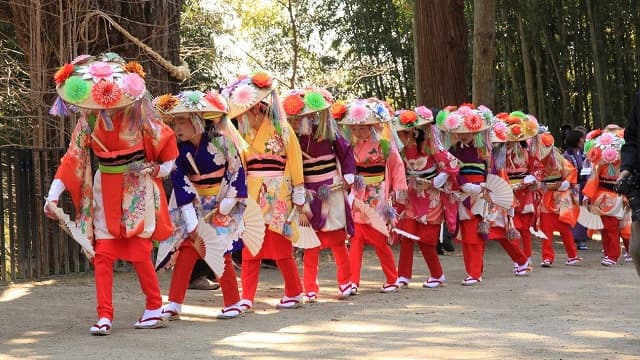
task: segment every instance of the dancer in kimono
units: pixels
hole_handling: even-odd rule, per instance
[[[330,248],[333,254],[336,268],[336,277],[338,284],[338,298],[344,299],[351,295],[351,271],[346,239],[353,235],[354,227],[351,209],[348,202],[346,189],[353,184],[355,171],[355,160],[351,146],[338,130],[335,121],[331,118],[328,110],[334,100],[329,92],[320,88],[308,88],[303,90],[292,90],[283,99],[283,107],[296,134],[301,145],[303,158],[305,187],[312,195],[311,201],[306,204],[301,215],[306,218],[316,233],[320,241],[320,246],[305,249],[303,259],[303,282],[305,294],[308,302],[315,302],[319,292],[318,274],[320,250]]]
[[[158,281],[151,260],[152,240],[166,240],[174,231],[169,214],[161,178],[167,176],[171,170],[178,153],[173,131],[157,118],[146,92],[143,67],[136,62],[126,62],[117,54],[107,53],[100,56],[83,55],[64,65],[56,72],[55,77],[59,97],[51,110],[52,114],[65,115],[69,109],[66,104],[73,104],[81,114],[71,137],[70,145],[60,164],[46,199],[45,212],[48,217],[57,218],[53,210],[65,189],[70,193],[82,233],[93,242],[95,250],[94,259],[98,320],[90,329],[90,334],[107,335],[111,333],[114,311],[112,302],[113,264],[117,258],[132,262],[146,298],[145,311],[134,327],[145,329],[163,327],[168,323],[161,316],[162,300]],[[91,150],[100,164],[95,174],[91,172]]]
[[[245,247],[242,253],[242,298],[240,304],[244,310],[252,309],[258,282],[261,259],[275,260],[284,280],[284,295],[276,306],[281,309],[296,308],[302,305],[302,287],[293,253],[293,243],[297,241],[297,222],[292,221],[296,211],[305,204],[305,196],[302,155],[299,143],[281,107],[272,77],[264,72],[258,72],[250,76],[241,76],[221,92],[227,99],[230,107],[229,116],[237,121],[239,131],[248,145],[242,154],[247,172],[248,197],[257,202],[262,209],[266,226],[266,232],[262,246],[258,254],[253,254]]]
[[[356,164],[357,178],[352,189],[353,195],[360,203],[381,213],[384,221],[391,223],[395,221],[391,195],[403,204],[406,200],[407,187],[404,166],[397,149],[393,145],[390,138],[391,129],[389,129],[391,116],[386,104],[377,99],[359,99],[346,104],[337,101],[331,108],[332,115],[344,128],[345,136],[352,140]],[[372,220],[365,213],[364,209],[353,206],[353,213],[355,224],[355,233],[351,240],[350,252],[352,293],[357,294],[360,281],[363,251],[366,244],[372,245],[376,252],[386,279],[380,291],[386,293],[399,291],[398,275],[393,254],[387,240],[387,236],[372,226]]]
[[[542,195],[539,207],[540,212],[537,226],[545,235],[546,239],[542,239],[542,245],[541,249],[542,257],[541,266],[547,268],[552,266],[555,258],[555,252],[553,248],[553,234],[554,230],[559,230],[567,256],[566,265],[575,265],[580,262],[573,236],[572,229],[577,221],[579,209],[577,188],[575,187],[577,182],[577,171],[570,162],[563,157],[561,151],[554,146],[554,138],[550,133],[544,132],[532,141],[533,151],[540,160],[542,168]]]
[[[436,126],[444,132],[444,144],[455,143],[448,151],[460,161],[460,169],[457,180],[462,193],[458,202],[458,227],[457,240],[462,243],[463,254],[467,276],[460,282],[464,286],[471,286],[479,284],[482,280],[485,243],[489,230],[488,220],[490,209],[486,197],[484,186],[487,174],[492,172],[491,155],[491,144],[490,129],[494,117],[490,109],[482,105],[476,108],[473,104],[463,104],[459,107],[449,106],[438,113],[436,120]],[[523,276],[528,274],[528,261],[515,243],[498,238],[499,243],[518,266],[517,271],[513,270],[516,276]]]
[[[432,125],[433,121],[433,114],[428,108],[421,106],[413,110],[398,110],[394,118],[394,127],[402,143],[400,153],[404,162],[409,187],[407,205],[398,205],[399,219],[398,228],[420,237],[418,241],[402,236],[400,240],[400,252],[398,266],[399,282],[402,287],[407,287],[412,277],[414,244],[417,244],[429,269],[430,277],[421,285],[425,288],[436,288],[444,284],[445,278],[436,247],[439,241],[441,227],[445,221],[445,212],[455,228],[455,209],[456,203],[451,191],[457,188],[457,177],[459,170],[458,160],[443,148]]]
[[[176,96],[164,95],[157,98],[154,102],[156,107],[168,123],[172,124],[178,140],[179,155],[176,161],[176,166],[171,175],[176,203],[176,208],[171,210],[177,230],[174,236],[172,247],[175,264],[168,298],[169,302],[162,310],[162,316],[172,320],[179,319],[192,271],[197,260],[203,256],[193,241],[197,236],[198,219],[203,218],[206,224],[210,224],[220,238],[228,240],[229,247],[224,255],[224,272],[218,275],[218,281],[222,290],[224,307],[216,317],[220,319],[231,319],[241,314],[242,310],[239,304],[240,298],[235,271],[231,259],[231,251],[241,249],[242,212],[247,194],[245,174],[237,146],[241,141],[240,136],[226,117],[227,107],[226,100],[216,92],[184,91]],[[214,215],[207,216],[214,210]]]
[[[624,142],[624,131],[616,125],[607,125],[604,130],[596,130],[589,133],[585,145],[585,153],[592,166],[592,173],[585,186],[583,193],[586,198],[582,200],[588,207],[591,213],[601,218],[603,226],[600,230],[602,238],[602,248],[604,255],[600,263],[604,266],[610,266],[616,264],[621,254],[620,239],[622,237],[625,248],[624,262],[631,262],[632,259],[628,252],[629,246],[631,219],[631,213],[624,196],[615,192],[615,185],[619,176],[620,170],[621,149]]]

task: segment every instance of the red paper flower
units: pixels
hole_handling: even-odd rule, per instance
[[[480,130],[483,124],[482,119],[476,114],[469,114],[464,117],[464,124],[466,128],[472,131],[476,131]]]
[[[402,112],[399,117],[400,121],[403,125],[408,125],[413,123],[417,120],[417,116],[415,112],[408,110],[403,112]]]
[[[122,93],[121,89],[119,87],[115,82],[107,80],[103,80],[95,84],[92,89],[91,94],[94,101],[98,104],[107,108],[108,108],[114,105],[121,99]]]
[[[346,106],[341,102],[336,102],[331,108],[330,110],[332,115],[334,119],[338,120],[340,119],[346,114],[347,110]]]
[[[505,112],[502,112],[495,115],[496,118],[505,121],[509,116],[509,114]]]
[[[475,109],[476,108],[474,104],[468,103],[464,103],[459,106],[461,107],[465,106],[470,108],[472,109]]]
[[[594,147],[588,152],[587,156],[589,160],[592,164],[597,164],[599,163],[601,158],[602,158],[602,151],[599,147]]]
[[[225,104],[219,99],[220,95],[212,91],[208,91],[204,96],[205,99],[213,106],[218,109],[222,111],[226,111],[226,107]]]
[[[72,64],[67,63],[60,67],[57,71],[54,76],[54,80],[57,86],[63,83],[66,79],[70,77],[73,72],[75,68]]]
[[[517,124],[521,123],[522,120],[520,118],[513,116],[509,115],[504,119],[505,123],[509,124],[510,125]]]
[[[282,104],[285,111],[289,116],[296,115],[304,108],[304,102],[300,96],[294,95],[289,95],[283,100]]]
[[[514,136],[518,137],[517,136],[521,135],[522,131],[522,128],[518,125],[513,125],[511,128],[511,132]]]
[[[270,75],[264,72],[259,72],[255,74],[254,74],[252,78],[252,82],[259,88],[267,88],[271,86],[273,81]]]

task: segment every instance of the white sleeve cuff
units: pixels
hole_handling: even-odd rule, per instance
[[[158,173],[156,177],[160,178],[168,176],[172,170],[174,166],[175,160],[170,160],[165,162],[164,162],[159,165],[159,169]]]
[[[60,196],[65,190],[65,186],[63,182],[59,179],[54,179],[51,184],[47,197],[47,201],[58,201]]]
[[[355,178],[354,174],[344,174],[344,176],[343,176],[346,183],[349,185],[353,184]]]
[[[449,175],[446,173],[442,172],[440,173],[434,177],[433,182],[434,187],[436,188],[440,188],[445,184],[447,180]]]
[[[237,200],[236,198],[225,198],[220,202],[219,206],[219,210],[222,215],[228,215],[236,204]]]
[[[183,218],[186,224],[188,232],[192,232],[197,227],[198,221],[196,213],[192,203],[190,203],[181,207],[181,211],[183,216]]]
[[[304,185],[298,185],[294,187],[292,195],[292,202],[296,205],[300,206],[304,205],[304,204],[306,200],[306,195]]]

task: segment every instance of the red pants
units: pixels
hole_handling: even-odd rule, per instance
[[[443,273],[442,267],[438,257],[436,246],[439,239],[441,225],[425,224],[419,223],[412,219],[402,219],[397,227],[420,237],[420,241],[414,241],[403,237],[401,240],[400,251],[398,266],[398,275],[410,279],[412,278],[413,254],[414,243],[417,244],[429,269],[431,278],[440,278]]]
[[[316,232],[320,238],[321,246],[314,248],[304,250],[304,254],[303,261],[304,265],[303,278],[305,292],[319,292],[319,286],[317,278],[319,263],[319,256],[321,249],[331,248],[334,257],[336,268],[336,278],[339,285],[344,285],[349,283],[351,275],[351,271],[348,251],[345,243],[346,235],[345,229],[330,231],[324,232],[320,231]]]
[[[527,259],[532,256],[532,235],[529,229],[533,224],[534,217],[534,213],[530,213],[524,214],[516,213],[514,217],[514,224],[516,228],[519,232],[521,237],[520,243],[520,248]]]
[[[275,260],[284,280],[284,289],[286,297],[294,297],[302,294],[302,287],[299,276],[297,266],[293,257],[293,248],[291,242],[283,236],[270,230],[266,230],[263,248],[254,258],[245,246],[242,251],[242,269],[241,273],[242,291],[242,298],[253,302],[258,284],[261,261],[264,257],[263,252],[266,244],[269,253],[278,254]]]
[[[365,244],[369,244],[373,246],[377,255],[386,278],[386,284],[395,284],[397,280],[398,275],[393,254],[385,236],[376,230],[372,226],[365,224],[355,223],[355,233],[352,239],[349,255],[351,262],[351,281],[358,287],[360,283],[360,279],[363,253]]]
[[[137,274],[141,288],[146,297],[145,309],[159,309],[162,305],[162,301],[159,284],[153,263],[151,261],[152,242],[148,239],[143,239],[135,237],[128,239],[123,238],[113,239],[98,239],[96,242],[94,264],[94,273],[96,288],[97,308],[98,318],[107,318],[113,321],[114,313],[112,301],[113,277],[113,264],[116,259],[120,258],[131,262]]]
[[[621,252],[620,245],[620,231],[619,226],[620,222],[617,218],[609,216],[601,216],[604,227],[601,231],[602,241],[602,247],[604,251],[604,255],[613,261],[617,261],[619,257]]]
[[[178,255],[174,269],[169,292],[169,301],[181,304],[183,304],[195,262],[201,258],[194,247],[191,239],[186,239],[180,246]],[[217,279],[222,291],[224,306],[226,307],[237,303],[240,299],[235,271],[231,259],[231,254],[228,253],[224,255],[225,261],[225,267],[223,275]]]
[[[547,239],[543,239],[541,249],[543,261],[547,259],[553,262],[554,260],[555,254],[553,246],[553,231],[557,229],[560,233],[566,253],[568,258],[573,258],[577,257],[577,251],[573,235],[571,225],[559,221],[559,215],[551,213],[540,213],[540,222],[539,229],[546,235]],[[619,253],[619,245],[618,247],[618,255]]]
[[[481,278],[483,271],[483,259],[485,247],[485,241],[478,231],[478,225],[481,221],[478,216],[474,216],[472,219],[459,221],[459,229],[461,236],[462,247],[465,269],[468,275],[479,280]]]

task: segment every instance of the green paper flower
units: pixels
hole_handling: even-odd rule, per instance
[[[517,117],[523,119],[527,119],[527,115],[521,111],[514,111],[509,114],[512,116]]]
[[[90,94],[90,87],[89,83],[84,80],[79,76],[70,76],[66,81],[64,85],[64,94],[65,100],[75,104],[80,103],[87,99]]]
[[[439,126],[443,126],[445,120],[449,113],[449,112],[442,110],[440,111],[439,111],[436,117],[436,124]]]
[[[587,140],[584,146],[584,152],[585,154],[589,152],[592,148],[594,146],[595,142],[593,139]]]
[[[315,111],[320,110],[326,107],[327,105],[325,98],[320,93],[316,92],[308,92],[304,97],[304,103],[311,109]]]

